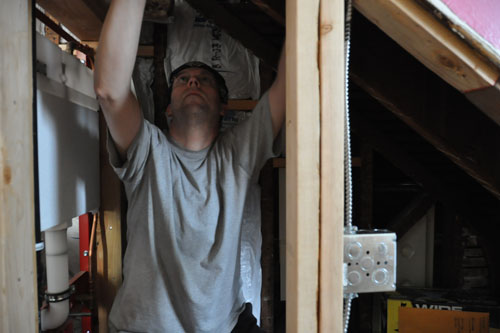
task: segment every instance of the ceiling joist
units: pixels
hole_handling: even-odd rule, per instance
[[[103,19],[106,9],[101,6],[101,2],[94,0],[77,0],[67,1],[45,0],[37,0],[37,3],[47,12],[54,17],[74,34],[82,41],[98,41],[102,25]]]

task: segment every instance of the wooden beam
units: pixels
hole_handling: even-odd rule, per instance
[[[397,233],[397,239],[401,239],[411,228],[414,225],[424,216],[428,213],[429,210],[436,201],[428,194],[423,192],[417,195],[393,220],[388,223],[387,229]]]
[[[499,110],[500,100],[500,80],[493,86],[482,89],[466,92],[465,95],[470,101],[480,109],[493,120],[500,125],[500,114]]]
[[[441,202],[446,205],[471,222],[470,226],[477,231],[479,235],[489,242],[498,242],[495,236],[498,232],[498,225],[494,221],[500,220],[500,212],[495,208],[496,200],[485,191],[475,194],[481,196],[481,203],[475,203],[471,202],[471,194],[462,189],[459,191],[447,188],[448,183],[437,177],[426,167],[413,157],[400,145],[393,139],[384,134],[369,121],[365,121],[353,113],[351,118],[352,122],[352,129],[357,136],[363,141],[369,144],[390,162],[417,183],[436,200]]]
[[[230,110],[251,111],[254,109],[257,104],[258,101],[254,100],[241,100],[233,99],[228,101],[228,109]]]
[[[447,202],[451,202],[455,200],[456,196],[449,192],[440,180],[424,167],[414,158],[409,154],[399,145],[381,132],[373,128],[369,121],[366,121],[358,116],[354,112],[351,116],[352,131],[365,143],[369,144],[396,167],[424,188],[425,190]]]
[[[139,45],[138,47],[137,56],[140,57],[154,57],[154,45]],[[93,49],[95,54],[95,52],[98,47],[99,42],[97,41],[81,41],[81,44],[85,45]]]
[[[105,22],[104,21],[109,5],[110,1],[106,0],[81,0],[92,12],[101,22]]]
[[[286,217],[287,221],[286,232],[286,331],[290,333],[299,332],[318,332],[318,326],[319,248],[320,164],[320,119],[318,57],[318,26],[319,0],[304,1],[300,0],[288,0],[286,6],[287,17],[286,46],[286,73],[287,77],[286,94],[286,154],[287,158],[286,177]]]
[[[259,58],[273,68],[277,65],[280,50],[263,37],[237,18],[224,7],[214,0],[186,0],[190,5],[209,19],[213,20],[216,25],[222,29],[229,35],[240,42],[245,47],[250,50]]]
[[[284,15],[282,15],[279,11],[266,1],[260,0],[251,0],[252,3],[282,26],[285,26],[285,20]]]
[[[38,332],[38,310],[36,278],[34,197],[33,122],[32,16],[31,1],[4,0],[0,5],[0,70],[2,77],[0,89],[0,220],[0,332]]]
[[[37,8],[36,10],[36,18],[42,22],[54,32],[58,35],[63,38],[68,42],[70,42],[73,44],[73,48],[78,50],[93,58],[95,54],[95,50],[89,47],[82,44],[71,35],[64,30],[59,24],[53,21],[46,15],[42,11]],[[56,44],[59,44],[60,40],[59,38]]]
[[[351,76],[354,82],[402,120],[496,196],[500,199],[500,151],[496,148],[500,140],[500,127],[475,108],[464,96],[436,77],[384,35],[360,17],[354,23],[354,34],[358,38],[353,40]]]
[[[422,5],[429,6],[435,15],[447,26],[456,33],[476,50],[482,54],[498,67],[500,67],[500,48],[495,46],[494,40],[498,37],[494,32],[497,13],[492,6],[495,2],[485,2],[483,6],[475,7],[473,12],[466,13],[466,7],[456,13],[451,9],[458,9],[457,5],[461,3],[461,1],[428,0]],[[469,21],[474,18],[481,18],[482,22],[486,21],[490,29],[482,31],[480,34],[473,29],[478,28],[477,20]]]
[[[354,6],[366,17],[397,42],[401,46],[444,80],[462,92],[484,88],[495,84],[499,76],[499,70],[492,65],[486,62],[452,32],[440,22],[430,13],[413,0],[354,0]]]
[[[464,93],[495,87],[494,94],[500,96],[500,89],[494,85],[498,82],[500,75],[500,70],[473,49],[454,33],[414,0],[353,0],[354,6],[365,16],[427,67],[456,89]],[[479,102],[478,107],[493,120],[500,124],[500,116],[497,108],[483,108]]]
[[[344,30],[344,0],[320,0],[319,30],[320,36],[319,44],[320,48],[319,60],[320,76],[320,97],[321,111],[320,115],[321,131],[321,142],[320,159],[321,171],[320,232],[319,310],[319,332],[343,332],[343,249],[344,217],[344,140],[345,94]]]
[[[95,1],[85,0],[60,1],[54,0],[37,0],[37,2],[42,8],[53,16],[62,24],[66,27],[81,40],[92,41],[98,41],[103,21],[93,10],[94,6],[89,7],[90,4],[96,5]]]
[[[109,163],[109,158],[105,143],[106,139],[106,127],[102,113],[100,111],[100,144],[101,156],[100,160],[101,168],[101,204],[98,224],[96,234],[96,250],[97,272],[95,276],[96,282],[96,293],[99,328],[99,332],[107,333],[108,327],[108,315],[117,292],[122,282],[122,208],[121,183]]]

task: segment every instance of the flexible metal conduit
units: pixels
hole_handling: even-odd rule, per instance
[[[349,71],[350,49],[351,29],[352,7],[352,0],[346,0],[345,29],[345,100],[344,145],[344,160],[345,164],[344,168],[345,186],[345,234],[352,234],[356,232],[357,228],[352,225],[352,158],[351,153],[350,130],[349,105]],[[344,333],[347,333],[352,301],[358,295],[350,293],[345,295],[344,296],[343,318],[344,320]]]

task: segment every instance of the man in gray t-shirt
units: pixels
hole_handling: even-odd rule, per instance
[[[129,204],[127,216],[128,243],[124,261],[124,282],[114,302],[110,317],[110,327],[115,331],[150,332],[221,332],[242,331],[247,328],[248,319],[241,288],[240,261],[241,224],[248,192],[256,183],[260,169],[265,161],[273,155],[272,144],[283,122],[285,103],[284,54],[280,61],[277,78],[268,92],[264,94],[249,119],[224,133],[219,135],[220,116],[224,113],[227,101],[227,90],[221,76],[208,66],[195,62],[186,64],[171,74],[170,102],[167,111],[171,118],[169,133],[164,133],[143,119],[139,104],[130,90],[130,81],[135,58],[145,0],[119,0],[111,3],[103,28],[99,45],[95,78],[95,89],[108,126],[110,137],[108,145],[113,166],[124,183]]]

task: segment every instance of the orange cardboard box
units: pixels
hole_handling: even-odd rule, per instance
[[[405,307],[399,308],[399,332],[402,333],[489,333],[489,313],[458,311],[448,311],[429,309],[424,309]]]

